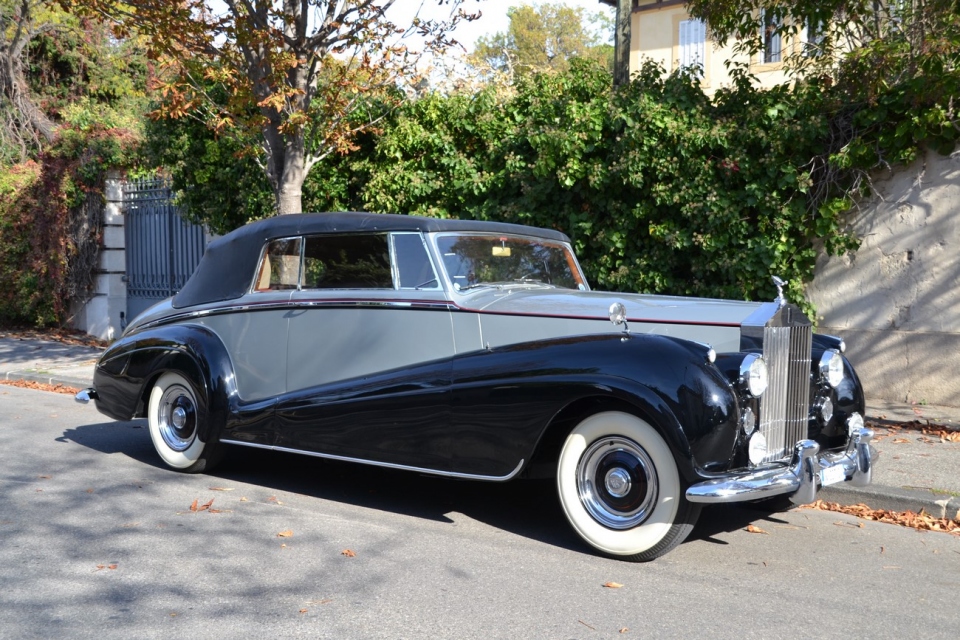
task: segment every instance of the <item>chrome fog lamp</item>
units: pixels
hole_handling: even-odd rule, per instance
[[[748,445],[748,458],[751,464],[758,465],[762,462],[767,453],[767,445],[766,440],[761,432],[757,431],[750,437]]]
[[[852,413],[847,419],[846,423],[848,431],[848,434],[852,436],[857,430],[861,429],[865,426],[863,417],[858,413]]]
[[[844,368],[842,358],[837,350],[831,349],[827,349],[822,355],[819,362],[819,369],[821,378],[834,388],[838,387],[842,381],[844,376]]]
[[[830,397],[823,397],[815,406],[816,414],[822,425],[827,425],[833,417],[834,411],[834,406]]]
[[[753,397],[760,397],[766,389],[768,384],[768,374],[767,367],[762,357],[757,354],[748,354],[744,359],[740,366],[739,379],[740,385],[744,389]]]
[[[741,424],[744,434],[748,436],[756,430],[757,424],[757,418],[755,413],[752,408],[752,407],[747,406],[742,413]]]

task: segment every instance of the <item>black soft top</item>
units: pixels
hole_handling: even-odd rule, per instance
[[[566,235],[558,231],[505,223],[465,220],[439,219],[414,216],[350,212],[280,215],[246,225],[210,243],[194,273],[173,300],[173,307],[180,308],[238,298],[248,292],[265,242],[272,239],[315,234],[383,231],[458,232],[475,232],[529,235],[562,242],[570,241]]]

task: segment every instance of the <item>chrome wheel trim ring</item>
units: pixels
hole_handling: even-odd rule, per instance
[[[157,419],[159,433],[165,444],[174,451],[181,452],[187,450],[196,439],[197,426],[196,413],[196,404],[191,391],[183,386],[175,384],[165,389],[159,403]]]
[[[602,525],[611,529],[620,530],[630,529],[642,523],[649,517],[657,503],[658,485],[656,470],[652,460],[645,450],[633,441],[627,438],[617,436],[604,438],[595,442],[583,452],[577,466],[577,489],[582,504],[592,518]]]

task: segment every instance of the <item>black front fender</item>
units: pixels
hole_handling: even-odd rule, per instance
[[[723,375],[707,358],[707,348],[695,343],[657,335],[635,334],[624,340],[617,334],[580,336],[524,343],[459,356],[454,362],[453,423],[470,446],[457,451],[458,465],[471,472],[493,474],[488,469],[502,470],[522,458],[530,461],[533,451],[551,439],[546,429],[580,411],[600,411],[609,406],[624,406],[650,421],[669,445],[682,473],[690,482],[702,476],[702,472],[726,468],[733,454],[739,417],[738,399]]]

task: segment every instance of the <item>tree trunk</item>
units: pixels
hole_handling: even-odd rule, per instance
[[[55,138],[56,126],[37,105],[30,95],[28,85],[23,73],[23,59],[24,51],[33,35],[31,8],[30,3],[24,0],[12,16],[3,16],[0,24],[5,29],[10,40],[0,39],[0,98],[8,102],[11,107],[6,121],[1,124],[6,130],[9,137],[20,145],[22,150],[32,147],[40,149],[42,142],[51,142]]]
[[[630,60],[631,28],[632,0],[618,0],[617,7],[615,33],[614,85],[619,86],[630,82],[630,73],[629,64]]]
[[[302,134],[294,136],[288,135],[284,142],[283,165],[278,173],[278,179],[275,189],[278,214],[302,213],[302,188],[308,171],[305,150],[305,142]]]

